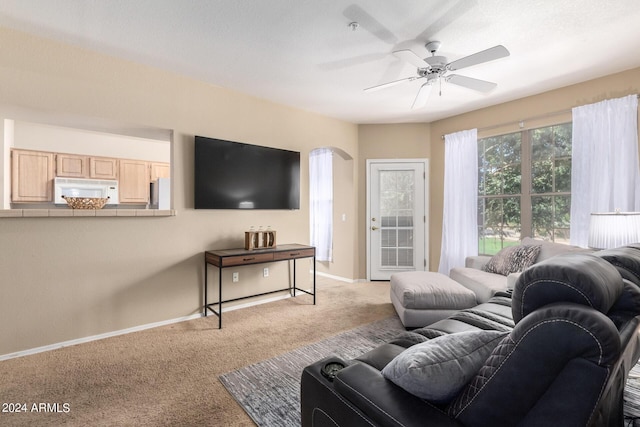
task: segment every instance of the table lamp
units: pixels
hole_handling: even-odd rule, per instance
[[[595,213],[591,213],[588,243],[589,247],[596,249],[606,249],[618,247],[633,243],[640,243],[640,212],[617,212]]]

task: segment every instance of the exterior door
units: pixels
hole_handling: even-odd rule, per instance
[[[368,280],[389,280],[392,274],[405,271],[421,271],[428,270],[427,235],[427,188],[428,164],[426,159],[394,160],[367,160],[367,260]]]

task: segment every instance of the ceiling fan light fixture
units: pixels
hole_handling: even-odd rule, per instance
[[[431,67],[433,70],[440,71],[445,71],[447,66],[447,58],[443,56],[431,56],[433,57],[428,57],[423,60],[428,63]]]

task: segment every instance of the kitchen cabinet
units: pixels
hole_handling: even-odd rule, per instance
[[[89,171],[89,177],[95,179],[105,179],[114,180],[118,178],[118,160],[114,158],[95,157],[91,157],[89,163],[90,166]]]
[[[119,204],[147,204],[149,201],[150,180],[149,163],[145,161],[119,159]]]
[[[150,182],[154,182],[159,178],[170,178],[170,164],[168,163],[153,162],[151,165],[151,171]]]
[[[56,171],[55,176],[60,177],[85,178],[98,179],[106,179],[113,180],[117,179],[118,169],[118,160],[114,158],[92,157],[80,155],[61,153],[56,153]]]
[[[49,152],[11,149],[11,200],[18,203],[27,202],[49,202],[53,201],[53,179],[55,175],[54,168],[54,154]]]
[[[170,163],[154,162],[104,157],[94,157],[89,155],[47,152],[19,149],[11,149],[12,168],[11,187],[11,201],[15,203],[38,202],[53,202],[53,181],[55,177],[100,179],[105,180],[119,180],[119,204],[148,204],[150,200],[150,183],[160,178],[170,178]]]
[[[84,178],[88,176],[88,158],[85,156],[69,154],[56,154],[56,176],[61,177]]]

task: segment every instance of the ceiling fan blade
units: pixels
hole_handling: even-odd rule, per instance
[[[411,108],[416,109],[421,108],[425,106],[433,85],[428,82],[422,85],[419,90],[417,94],[413,104]]]
[[[506,57],[510,55],[509,51],[503,45],[498,45],[491,48],[487,49],[449,63],[447,68],[452,71],[458,70],[463,68]]]
[[[446,77],[446,81],[463,87],[482,92],[488,92],[495,88],[497,84],[492,82],[454,74]]]
[[[359,6],[354,3],[346,8],[342,15],[349,19],[351,22],[357,22],[360,26],[379,39],[388,44],[394,45],[398,43],[397,37],[380,22],[375,18]]]
[[[408,81],[412,81],[417,79],[420,77],[407,77],[409,78],[405,78],[389,82],[364,89],[365,92],[372,92],[390,87],[394,86],[401,83]]]
[[[395,51],[394,50],[393,55],[413,65],[418,68],[424,68],[431,69],[430,65],[412,51],[408,49],[401,50]]]

